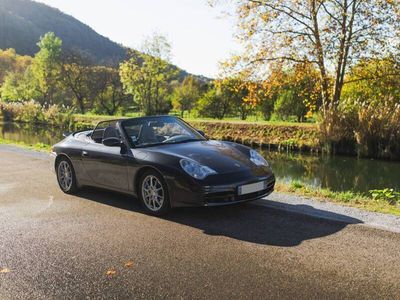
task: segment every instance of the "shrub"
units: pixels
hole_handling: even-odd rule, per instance
[[[71,127],[75,121],[73,116],[74,110],[68,107],[62,106],[52,105],[48,107],[42,106],[38,103],[33,100],[25,102],[0,102],[0,109],[6,121],[13,121],[26,123],[39,124],[47,124],[56,125],[64,127]]]

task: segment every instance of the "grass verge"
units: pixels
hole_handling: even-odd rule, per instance
[[[277,182],[275,191],[309,197],[318,200],[331,202],[346,206],[358,208],[369,211],[395,215],[400,216],[400,204],[391,204],[383,200],[376,200],[368,196],[362,194],[349,191],[343,192],[336,192],[326,189],[309,186],[297,181],[286,184],[281,182]]]
[[[44,152],[49,152],[51,148],[51,146],[46,144],[41,143],[31,144],[9,140],[1,138],[0,139],[0,144],[4,144],[16,146],[26,149]]]

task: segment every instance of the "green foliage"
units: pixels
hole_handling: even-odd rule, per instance
[[[102,67],[95,67],[95,78],[98,78],[97,83],[98,88],[94,100],[94,110],[96,113],[112,115],[119,114],[123,114],[125,109],[127,109],[131,101],[131,97],[125,94],[119,75],[118,70],[112,68]]]
[[[163,114],[168,113],[172,107],[170,99],[171,91],[170,81],[177,77],[177,72],[168,62],[170,55],[170,46],[165,37],[159,35],[155,35],[144,42],[143,47],[144,54],[134,56],[120,65],[120,73],[121,81],[124,87],[125,92],[133,96],[135,101],[146,115]]]
[[[298,118],[298,122],[304,116],[305,112],[305,106],[301,99],[296,95],[293,90],[284,90],[279,96],[274,106],[274,112],[278,115],[280,119],[284,120],[288,120],[290,116],[294,115]]]
[[[400,103],[400,61],[390,57],[387,57],[382,59],[366,60],[362,60],[355,66],[351,70],[349,75],[346,79],[346,83],[343,89],[342,96],[348,106],[356,106],[356,102],[362,101],[366,103],[381,103],[382,99],[389,97],[396,99],[396,102]]]
[[[220,89],[214,87],[212,88],[202,96],[198,103],[197,108],[199,115],[205,117],[209,117],[213,118],[222,119],[231,111],[232,106],[228,98],[223,95]]]
[[[4,81],[7,74],[11,73],[18,74],[23,73],[28,68],[31,63],[32,59],[30,56],[22,56],[18,55],[14,49],[0,50],[0,87]]]
[[[0,89],[1,98],[5,101],[27,101],[41,97],[36,89],[36,85],[34,84],[32,71],[29,67],[25,71],[21,72],[11,72],[6,75],[5,80],[3,84]]]
[[[40,50],[35,56],[32,63],[32,71],[33,79],[36,85],[36,89],[40,94],[40,98],[38,99],[42,104],[47,103],[52,104],[57,103],[56,96],[58,84],[60,78],[61,68],[61,49],[62,41],[54,33],[50,32],[44,35],[37,44]]]
[[[181,111],[181,116],[183,116],[185,111],[188,111],[189,115],[192,109],[196,106],[197,102],[201,96],[202,91],[201,90],[201,86],[199,82],[194,76],[189,76],[184,79],[182,83],[176,87],[174,89],[172,96],[172,102],[174,109]]]
[[[373,199],[376,200],[383,200],[388,202],[388,203],[393,205],[399,203],[400,201],[400,192],[397,192],[390,188],[385,188],[385,189],[378,190],[380,189],[370,190],[369,192]]]

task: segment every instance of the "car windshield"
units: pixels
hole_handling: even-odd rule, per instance
[[[122,127],[129,138],[131,143],[135,147],[142,147],[166,144],[190,142],[193,141],[206,140],[203,136],[180,119],[173,117],[145,117],[143,118],[131,119],[122,122]]]

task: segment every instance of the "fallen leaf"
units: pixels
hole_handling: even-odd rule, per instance
[[[9,273],[11,270],[7,268],[1,268],[0,271],[0,273]]]
[[[126,262],[124,266],[128,268],[134,267],[133,266],[133,261],[129,261],[127,262]]]
[[[107,276],[111,277],[115,275],[116,275],[116,271],[113,269],[109,269],[106,273]]]

